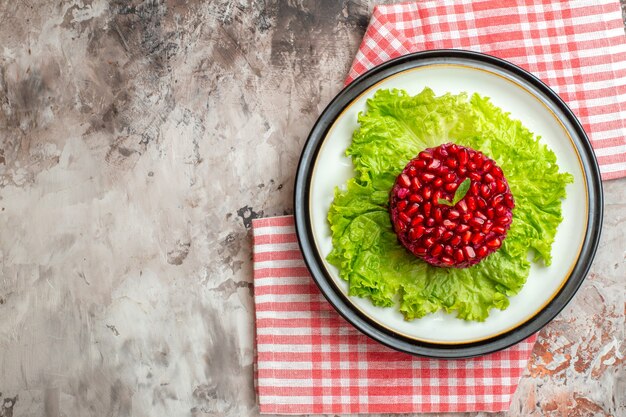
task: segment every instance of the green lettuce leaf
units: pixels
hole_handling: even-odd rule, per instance
[[[559,172],[555,154],[518,121],[514,120],[484,97],[464,94],[436,96],[431,89],[427,88],[414,97],[401,90],[379,90],[367,103],[367,111],[358,116],[360,127],[354,132],[352,142],[346,153],[352,160],[356,175],[341,189],[337,188],[327,219],[331,225],[333,248],[327,259],[338,268],[342,279],[349,281],[349,295],[370,298],[375,305],[389,307],[397,305],[408,321],[440,310],[455,312],[460,319],[484,321],[492,308],[505,309],[509,304],[508,297],[518,293],[527,279],[530,268],[529,253],[534,262],[551,263],[551,247],[561,218],[561,201],[566,195],[566,185],[574,180],[570,174]],[[503,170],[516,202],[511,228],[500,250],[473,267],[462,269],[433,267],[412,255],[400,245],[392,228],[388,212],[388,195],[396,177],[421,150],[448,142],[452,142],[479,150],[497,162]]]

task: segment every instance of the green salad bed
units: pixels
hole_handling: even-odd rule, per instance
[[[401,90],[379,90],[367,103],[367,110],[358,116],[359,128],[355,131],[346,155],[352,158],[356,176],[335,191],[335,197],[328,214],[332,235],[333,249],[326,259],[338,268],[342,279],[349,281],[349,295],[368,298],[377,306],[391,307],[397,305],[407,321],[441,310],[456,313],[457,317],[467,320],[484,321],[492,308],[507,309],[510,297],[518,293],[526,281],[532,262],[551,263],[551,248],[558,226],[562,220],[561,202],[566,196],[566,185],[574,180],[570,174],[559,172],[555,154],[517,120],[511,119],[507,113],[492,104],[487,97],[463,94],[437,96],[428,87],[414,97]],[[515,200],[512,225],[500,249],[474,266],[462,269],[433,267],[411,254],[399,243],[392,226],[388,209],[390,191],[396,178],[410,160],[422,150],[450,142],[476,149],[496,161],[503,171]]]

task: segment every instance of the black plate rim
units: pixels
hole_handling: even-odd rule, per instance
[[[305,262],[316,284],[324,296],[340,315],[354,327],[371,338],[393,349],[415,355],[444,359],[456,359],[480,356],[507,348],[535,334],[558,315],[572,299],[587,275],[598,247],[603,217],[603,192],[599,167],[590,142],[581,124],[568,106],[553,90],[531,73],[509,62],[493,56],[472,51],[452,49],[442,49],[414,53],[402,56],[382,64],[363,74],[346,87],[332,100],[321,114],[312,129],[305,144],[297,167],[294,191],[294,213],[296,236]],[[521,78],[543,93],[565,116],[575,134],[572,138],[578,150],[587,184],[589,199],[588,223],[579,258],[564,285],[549,303],[533,317],[519,326],[502,334],[473,343],[441,344],[423,342],[410,339],[392,332],[351,307],[348,297],[336,287],[323,265],[323,260],[314,245],[309,212],[309,192],[313,166],[320,148],[329,130],[342,110],[364,91],[371,86],[393,74],[418,66],[422,62],[434,58],[458,58],[490,64]]]

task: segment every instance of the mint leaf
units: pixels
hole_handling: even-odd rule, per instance
[[[461,200],[465,197],[471,185],[471,180],[467,177],[459,186],[456,191],[452,202],[441,198],[438,199],[438,204],[453,207]]]
[[[467,177],[459,186],[456,191],[451,206],[452,206],[456,205],[459,201],[463,199],[469,190],[471,185],[471,180]]]

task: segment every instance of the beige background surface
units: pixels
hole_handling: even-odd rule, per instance
[[[340,89],[374,5],[359,1],[166,1],[0,1],[0,416],[257,416],[252,380],[253,320],[250,219],[291,212],[294,168],[307,134],[322,109]],[[606,215],[600,250],[589,276],[572,303],[543,331],[507,416],[626,416],[625,323],[626,180],[606,182]]]

